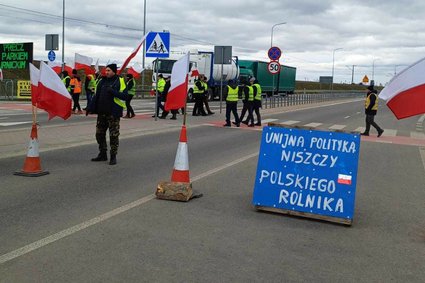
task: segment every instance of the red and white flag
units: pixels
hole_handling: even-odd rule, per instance
[[[350,175],[342,174],[338,174],[338,178],[337,182],[340,184],[351,185],[352,183],[352,176]]]
[[[0,69],[0,81],[3,81],[3,72],[1,68]]]
[[[52,68],[55,72],[56,74],[60,74],[62,71],[62,64],[61,62],[53,61],[54,62],[49,61],[48,64],[48,66]],[[71,74],[73,69],[72,67],[68,66],[65,63],[64,70],[68,72],[68,74]]]
[[[124,62],[120,69],[118,71],[118,75],[126,68],[129,63],[137,54],[139,50],[143,44],[146,38],[147,34],[145,34],[136,47],[129,56]]]
[[[189,60],[189,53],[184,56],[174,63],[172,70],[171,77],[171,86],[168,93],[167,98],[165,105],[165,110],[168,111],[171,109],[177,109],[185,107],[186,103],[187,95],[188,82]]]
[[[143,73],[143,68],[139,63],[135,63],[132,67],[127,70],[128,75],[129,74],[132,74],[135,79],[140,78],[140,75],[142,71]]]
[[[29,63],[30,73],[31,93],[31,95],[32,105],[37,106],[38,99],[39,93],[38,85],[40,76],[40,71],[31,63]]]
[[[59,77],[48,65],[41,61],[40,64],[40,75],[38,85],[39,94],[38,98],[38,102],[49,115],[49,120],[56,116],[63,118],[64,120],[68,119],[71,115],[71,109],[72,99],[61,79]]]
[[[92,69],[91,65],[93,61],[93,58],[75,53],[75,69],[78,70],[84,70],[86,75],[93,74],[94,74],[94,70]]]
[[[199,71],[196,69],[192,69],[191,73],[191,77],[198,77],[199,75]]]
[[[397,119],[401,119],[425,113],[425,57],[405,69],[392,78],[386,87],[380,92],[379,97],[384,100],[385,100],[387,105],[395,115]]]

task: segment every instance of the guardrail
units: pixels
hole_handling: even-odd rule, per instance
[[[317,103],[336,100],[340,99],[355,98],[360,98],[364,97],[364,92],[335,92],[329,93],[299,93],[288,95],[283,96],[281,95],[277,95],[269,97],[262,97],[262,107],[267,109],[268,108],[273,108],[289,106]]]

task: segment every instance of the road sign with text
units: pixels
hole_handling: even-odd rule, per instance
[[[267,68],[270,73],[274,75],[274,74],[278,74],[280,72],[281,68],[281,66],[279,62],[277,61],[272,61],[268,63]]]

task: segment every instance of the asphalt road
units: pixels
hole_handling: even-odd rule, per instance
[[[50,174],[39,178],[28,178],[11,175],[13,171],[22,166],[22,157],[1,158],[0,219],[0,282],[389,282],[422,282],[425,277],[425,222],[424,218],[425,198],[425,183],[424,172],[425,146],[412,137],[418,130],[418,117],[396,122],[388,110],[382,109],[376,120],[392,135],[381,139],[370,137],[362,140],[358,172],[355,215],[353,226],[349,227],[318,221],[255,211],[251,203],[260,141],[261,131],[244,128],[221,128],[221,117],[188,130],[190,173],[194,188],[205,195],[201,198],[185,203],[155,200],[152,195],[159,181],[169,179],[174,161],[179,133],[178,129],[161,133],[146,134],[121,140],[117,166],[109,166],[106,162],[94,163],[88,160],[98,153],[95,143],[42,152],[43,167],[49,169]],[[349,132],[365,125],[361,105],[356,102],[290,112],[285,111],[266,114],[263,118],[303,125],[313,123],[324,129],[337,125],[344,125]]]

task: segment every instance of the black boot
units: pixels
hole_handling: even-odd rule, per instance
[[[103,151],[101,151],[98,155],[97,157],[91,159],[91,161],[97,162],[98,161],[107,161],[107,153]]]
[[[110,160],[109,165],[113,165],[117,164],[116,155],[117,154],[111,154],[111,156]]]

